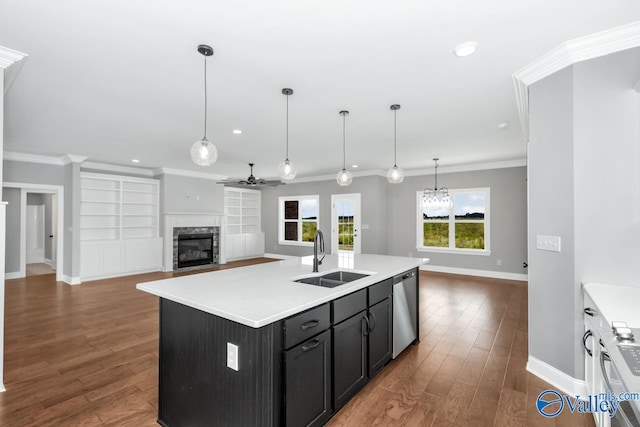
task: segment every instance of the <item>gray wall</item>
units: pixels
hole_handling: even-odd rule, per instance
[[[573,106],[572,69],[568,68],[532,85],[529,90],[530,129],[529,158],[529,306],[529,354],[574,377],[575,373],[574,357],[576,344],[574,333],[575,315],[578,309],[576,305],[573,265],[574,261],[573,216]],[[555,235],[561,237],[562,253],[540,251],[535,248],[536,235]]]
[[[161,180],[161,201],[162,199],[161,213],[172,212],[218,212],[222,213],[224,210],[224,186],[217,184],[213,180],[175,175],[162,175]]]
[[[8,202],[6,213],[6,227],[5,242],[6,246],[5,259],[5,272],[10,273],[19,272],[20,268],[20,204],[21,190],[13,188],[3,188],[2,200]]]
[[[362,252],[403,256],[420,256],[429,257],[432,265],[525,274],[522,263],[527,260],[526,233],[526,167],[446,174],[440,174],[441,182],[451,189],[458,188],[491,187],[491,256],[485,256],[416,252],[416,191],[422,191],[426,185],[433,185],[433,176],[407,177],[400,185],[390,185],[383,176],[356,177],[349,187],[340,187],[333,181],[323,181],[310,183],[290,184],[278,187],[264,188],[262,192],[262,228],[265,233],[265,252],[289,255],[307,255],[312,252],[312,248],[278,245],[278,197],[283,196],[319,194],[320,198],[320,227],[326,234],[330,227],[331,209],[330,204],[331,194],[361,193],[362,225],[367,224],[370,228],[362,230]],[[502,266],[497,265],[498,258],[502,261]]]
[[[583,352],[580,340],[583,331],[581,282],[593,281],[638,286],[636,265],[640,255],[637,239],[640,234],[640,121],[639,95],[632,90],[640,75],[640,49],[633,49],[582,63],[561,71],[531,86],[529,90],[531,129],[531,142],[529,146],[529,232],[531,265],[529,283],[530,327],[530,354],[575,378],[583,378]],[[549,234],[562,236],[562,253],[554,253],[535,250],[536,234]]]
[[[263,187],[262,192],[262,229],[265,233],[265,252],[297,256],[312,255],[312,248],[278,244],[278,198],[282,196],[319,195],[320,207],[320,228],[325,234],[325,248],[327,253],[331,252],[330,228],[331,224],[331,194],[338,194],[361,193],[361,225],[368,225],[368,229],[361,230],[362,234],[362,253],[387,254],[387,246],[386,242],[388,230],[387,219],[387,185],[386,178],[375,176],[355,178],[349,187],[341,187],[334,181],[322,181],[307,183],[296,183],[275,187]]]
[[[64,185],[64,166],[11,161],[6,160],[2,162],[4,166],[3,177],[3,182],[15,182],[35,184],[56,185]]]
[[[527,270],[523,268],[523,262],[527,261],[526,230],[526,167],[497,169],[443,174],[438,174],[438,183],[451,189],[490,187],[490,244],[491,256],[451,254],[429,252],[416,252],[416,191],[422,191],[426,186],[433,187],[434,175],[406,177],[402,183],[394,185],[387,184],[389,197],[386,202],[389,210],[388,225],[389,229],[388,242],[389,254],[403,256],[424,256],[431,260],[429,264],[437,266],[495,271],[509,273],[526,274]],[[501,261],[500,267],[497,260]]]

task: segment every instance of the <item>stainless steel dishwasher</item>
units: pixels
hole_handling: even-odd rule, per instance
[[[418,328],[417,303],[418,291],[416,270],[412,270],[397,276],[393,278],[393,356],[394,360],[406,347],[416,340]]]

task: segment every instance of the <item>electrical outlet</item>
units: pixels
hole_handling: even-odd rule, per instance
[[[502,261],[503,260],[499,259],[497,261],[497,266],[502,266]]]
[[[558,236],[536,235],[536,247],[538,250],[542,250],[556,252],[561,252],[561,238]]]
[[[236,371],[240,370],[239,369],[238,362],[238,346],[228,342],[227,345],[227,367]]]

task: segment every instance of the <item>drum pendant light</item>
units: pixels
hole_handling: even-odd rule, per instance
[[[216,162],[218,154],[215,145],[210,142],[206,137],[207,127],[207,75],[206,71],[207,59],[208,56],[212,56],[214,52],[210,46],[202,44],[198,46],[197,51],[204,56],[204,134],[203,138],[192,145],[190,153],[194,163],[200,166],[209,166]]]
[[[397,110],[401,108],[399,104],[394,104],[389,107],[394,113],[394,166],[387,171],[387,178],[388,182],[394,184],[403,182],[404,177],[404,171],[397,166]]]
[[[353,179],[352,174],[346,170],[346,117],[349,113],[349,111],[343,110],[338,113],[343,117],[343,166],[342,170],[338,173],[336,177],[337,183],[341,186],[347,186],[351,184]]]
[[[281,179],[286,180],[292,180],[295,178],[297,171],[292,163],[289,159],[288,153],[289,143],[289,100],[288,102],[289,95],[293,94],[293,90],[289,88],[283,88],[282,92],[286,97],[286,152],[285,159],[279,166],[279,175]]]

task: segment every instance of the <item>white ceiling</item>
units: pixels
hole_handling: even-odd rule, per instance
[[[525,153],[511,75],[562,42],[640,20],[640,3],[636,0],[505,0],[469,1],[275,0],[214,1],[82,0],[0,0],[0,45],[27,53],[29,58],[9,70],[5,103],[5,151],[59,156],[65,154],[87,156],[90,161],[133,166],[131,158],[141,159],[140,168],[166,167],[236,177],[248,176],[247,162],[256,162],[255,175],[274,178],[285,151],[285,98],[280,89],[291,86],[295,92],[290,98],[290,157],[303,177],[335,174],[342,166],[342,123],[338,111],[347,108],[347,166],[358,164],[361,170],[385,170],[393,165],[393,114],[388,106],[398,102],[398,165],[406,170],[432,167],[432,157],[440,156],[442,166],[524,159]],[[209,168],[192,164],[188,150],[203,134],[203,58],[195,49],[199,43],[210,44],[216,52],[208,61],[209,108],[207,137],[218,146],[219,161]],[[475,56],[455,58],[453,47],[471,39],[480,43]],[[497,130],[498,123],[511,122],[509,130]],[[242,129],[243,135],[232,135],[232,129]]]

